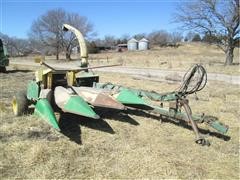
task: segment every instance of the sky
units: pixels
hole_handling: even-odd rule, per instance
[[[120,37],[125,34],[134,35],[138,33],[149,33],[155,30],[166,30],[170,32],[177,31],[178,29],[178,25],[173,23],[173,14],[176,10],[178,1],[170,0],[137,0],[133,1],[127,0],[85,0],[41,0],[0,0],[0,32],[1,32],[10,36],[14,36],[20,38],[27,38],[27,35],[31,27],[32,22],[49,10],[57,8],[62,8],[68,12],[78,13],[83,16],[86,16],[90,22],[94,25],[94,29],[97,34],[97,37],[102,38],[106,35],[112,35],[118,37]]]

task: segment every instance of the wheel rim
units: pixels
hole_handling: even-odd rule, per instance
[[[17,115],[18,109],[17,111],[18,107],[18,106],[16,98],[14,98],[12,102],[12,106],[14,114]]]

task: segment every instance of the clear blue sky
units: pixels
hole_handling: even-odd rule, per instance
[[[146,0],[142,1],[118,0],[113,2],[105,0],[93,0],[85,1],[81,0],[77,1],[69,0],[45,0],[41,1],[37,0],[0,0],[0,32],[1,32],[10,36],[15,36],[21,38],[26,38],[33,21],[48,10],[56,8],[62,8],[69,12],[74,12],[87,17],[94,25],[94,28],[100,38],[104,37],[106,35],[112,35],[120,37],[121,35],[126,34],[133,35],[137,33],[149,33],[154,30],[158,30],[163,29],[171,32],[177,30],[177,25],[172,23],[172,15],[176,9],[176,4],[180,1],[168,0],[152,0],[148,1]]]

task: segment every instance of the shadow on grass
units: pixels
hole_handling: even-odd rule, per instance
[[[59,122],[59,126],[61,130],[61,132],[71,140],[77,143],[78,144],[82,144],[81,135],[81,126],[83,126],[96,130],[102,131],[108,133],[112,134],[116,133],[114,131],[109,124],[102,119],[99,119],[97,120],[84,117],[68,113],[63,113],[60,115]]]
[[[99,108],[95,108],[95,109],[97,113],[98,114],[103,118],[108,118],[106,119],[114,120],[122,122],[131,124],[132,125],[139,125],[139,123],[128,115],[121,111],[117,110],[110,110],[106,108],[107,109]]]
[[[135,125],[136,126],[140,124],[134,119],[128,115],[123,113],[119,113],[117,114],[110,115],[106,115],[109,116],[109,119],[114,120],[120,121],[121,122],[128,123],[132,125]]]
[[[151,118],[159,121],[160,120],[163,122],[170,123],[184,128],[189,130],[193,130],[190,124],[189,126],[186,122],[179,120],[175,120],[165,117],[167,118],[162,118],[160,119],[160,117],[156,115],[150,114],[140,110],[128,110],[129,115],[130,114],[133,114],[137,116],[143,116]],[[231,138],[230,136],[224,135],[217,132],[212,132],[208,130],[204,129],[203,129],[199,127],[199,131],[202,135],[203,134],[215,137],[221,139],[225,141],[229,141]]]

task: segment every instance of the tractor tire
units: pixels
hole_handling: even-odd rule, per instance
[[[26,113],[28,108],[28,102],[27,98],[26,93],[25,91],[21,91],[19,92],[14,96],[13,97],[12,104],[13,112],[15,116],[20,116]]]
[[[0,66],[0,73],[6,73],[6,67],[4,66]]]

